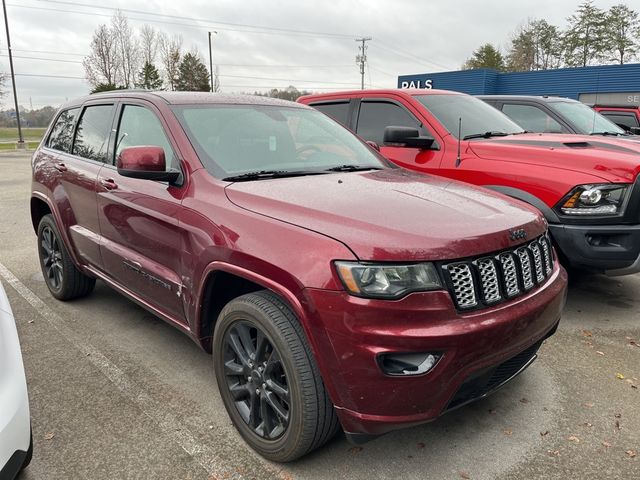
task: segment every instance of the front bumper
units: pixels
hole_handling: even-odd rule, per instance
[[[353,297],[343,292],[308,289],[309,302],[313,305],[311,320],[316,329],[322,325],[326,334],[325,349],[314,352],[344,430],[350,434],[379,435],[398,428],[427,422],[436,418],[446,411],[490,392],[481,390],[464,399],[463,385],[474,387],[473,381],[530,348],[536,346],[556,329],[566,298],[566,272],[557,265],[546,283],[528,294],[498,306],[464,314],[456,311],[448,293],[444,291],[415,293],[396,301],[371,300]],[[387,352],[443,352],[439,362],[425,374],[413,376],[392,376],[384,374],[376,360],[378,355]],[[453,403],[459,398],[459,405]]]
[[[30,435],[30,417],[26,382],[18,337],[14,319],[5,293],[0,284],[0,478],[14,478],[8,474],[13,472],[17,461],[25,458],[31,442]]]
[[[557,246],[572,266],[586,268],[606,273],[613,276],[630,274],[640,272],[640,225],[604,225],[590,226],[549,224],[549,231]]]

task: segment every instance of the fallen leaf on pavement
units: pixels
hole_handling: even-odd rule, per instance
[[[525,404],[529,403],[529,400],[526,398],[524,397],[519,400],[521,404],[522,403]]]
[[[48,433],[47,433],[42,437],[46,440],[50,440],[54,438],[55,434],[56,433],[50,432]]]
[[[577,437],[573,435],[571,436],[570,436],[566,439],[568,440],[575,443],[580,443],[580,439]]]
[[[624,375],[620,373],[616,373],[616,378],[621,380],[625,378],[625,376]]]
[[[619,419],[620,417],[621,419],[621,415],[620,413],[616,413],[615,415],[614,413],[614,417]]]
[[[34,323],[34,320],[28,320],[29,325],[30,324]]]
[[[357,447],[357,446],[349,449],[348,451],[353,454],[358,453],[364,449],[361,447]]]
[[[631,346],[640,347],[640,344],[638,342],[631,340],[629,342],[630,347]]]
[[[589,427],[593,427],[593,426],[590,422],[586,422],[582,424],[584,425],[583,426]]]
[[[505,429],[503,432],[505,435],[510,436],[511,436],[513,432],[509,429]]]
[[[617,420],[616,419],[615,426],[617,430],[621,430],[622,427],[621,426],[619,421]]]
[[[459,474],[461,478],[466,480],[470,480],[471,477],[466,472],[460,471],[459,470]]]
[[[583,403],[582,406],[586,408],[591,408],[595,405],[592,403]]]
[[[611,446],[611,444],[609,442],[603,441],[602,444],[605,448],[610,448]]]
[[[596,351],[596,354],[603,356],[605,355],[605,353],[601,351]]]
[[[559,450],[548,450],[548,453],[553,456],[559,456],[560,453]]]
[[[542,436],[545,436],[549,434],[549,431],[547,430],[543,432],[540,432],[541,437]]]
[[[636,453],[635,451],[630,449],[625,452],[630,458],[635,458],[637,454]]]
[[[582,335],[586,337],[592,337],[592,332],[588,330],[582,330]]]

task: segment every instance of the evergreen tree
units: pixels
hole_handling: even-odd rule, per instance
[[[568,18],[569,26],[564,36],[564,42],[566,62],[569,66],[586,66],[597,60],[600,60],[606,47],[605,39],[606,16],[604,12],[593,4],[590,0],[579,5],[575,14]]]
[[[612,60],[619,64],[623,64],[636,56],[640,42],[640,21],[638,13],[622,3],[611,8],[607,13],[605,31],[606,43],[608,60]]]
[[[146,62],[143,67],[138,74],[138,80],[135,87],[150,90],[158,90],[162,88],[163,84],[160,74],[155,66],[152,63]]]
[[[187,53],[183,58],[178,67],[178,76],[175,87],[179,91],[210,91],[210,77],[206,66],[200,59],[198,53]]]
[[[505,62],[503,57],[499,50],[488,42],[487,44],[483,45],[473,52],[472,57],[466,61],[462,68],[467,69],[477,69],[488,68],[500,71],[505,70]]]

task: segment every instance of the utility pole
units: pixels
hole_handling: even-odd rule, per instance
[[[212,33],[217,35],[217,31],[209,31],[208,34],[209,52],[210,74],[210,84],[211,92],[214,92],[214,75],[212,59]]]
[[[10,69],[13,91],[15,106],[16,116],[18,131],[18,140],[17,149],[25,149],[25,144],[22,132],[19,113],[19,109],[17,95],[14,70],[12,58],[12,53],[10,39],[9,27],[5,0],[2,0],[4,17],[6,30],[8,52],[9,56]]]
[[[356,42],[360,42],[363,44],[358,47],[360,53],[356,57],[356,63],[358,63],[360,67],[361,81],[361,89],[364,90],[364,85],[365,65],[367,61],[366,51],[368,47],[366,47],[366,42],[372,40],[372,37],[364,37],[355,39]]]

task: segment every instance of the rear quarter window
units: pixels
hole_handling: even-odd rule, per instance
[[[67,153],[71,153],[75,123],[81,108],[77,108],[69,109],[62,112],[57,118],[49,136],[46,145],[49,148]]]

